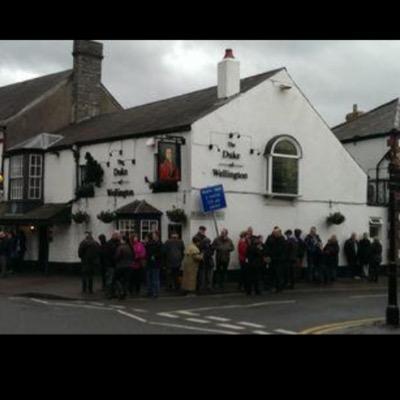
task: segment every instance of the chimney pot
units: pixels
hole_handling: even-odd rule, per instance
[[[232,49],[226,49],[224,59],[218,63],[218,98],[223,99],[228,98],[239,93],[240,93],[240,64],[238,60],[234,58]]]
[[[231,49],[227,49],[226,48],[225,53],[224,59],[229,58],[235,59],[233,58],[235,58],[233,54],[233,50]]]

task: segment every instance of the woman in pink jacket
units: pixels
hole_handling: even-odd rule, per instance
[[[141,285],[143,281],[144,266],[146,257],[146,250],[144,245],[139,239],[139,235],[135,233],[130,236],[130,243],[135,255],[133,264],[131,265],[130,272],[130,278],[129,291],[131,295],[135,294],[139,296]]]

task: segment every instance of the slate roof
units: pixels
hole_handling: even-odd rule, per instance
[[[1,87],[0,88],[0,121],[5,120],[11,117],[38,98],[44,94],[53,87],[69,77],[72,73],[72,69],[47,75],[33,79]]]
[[[192,123],[231,101],[235,96],[225,99],[217,99],[217,85],[205,89],[132,108],[119,112],[98,116],[86,121],[61,129],[55,133],[65,136],[53,147],[66,146],[76,143],[92,143],[98,141],[103,141],[121,139],[125,137],[148,135],[188,130]],[[246,78],[241,80],[241,93],[244,93],[271,77],[285,68],[280,68],[271,71]]]
[[[340,141],[349,141],[378,134],[383,134],[387,133],[393,129],[399,129],[399,97],[393,100],[367,112],[356,119],[352,121],[343,123],[332,128],[331,129]]]
[[[62,203],[58,204],[52,203],[44,204],[29,211],[23,214],[14,214],[10,212],[10,204],[7,202],[0,202],[0,223],[7,224],[13,223],[28,224],[35,224],[55,222],[70,222],[71,209],[71,205],[67,203]]]
[[[140,201],[141,200],[136,200],[116,210],[116,214],[162,214],[162,212],[151,205],[144,200]]]

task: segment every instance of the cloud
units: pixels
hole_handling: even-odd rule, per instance
[[[266,40],[250,41],[246,40],[200,41],[117,41],[103,40],[105,57],[103,61],[103,82],[107,87],[126,108],[208,87],[216,84],[217,63],[222,59],[225,48],[233,48],[235,56],[241,61],[241,73],[243,77],[259,73],[285,65],[291,75],[326,121],[332,126],[342,122],[354,103],[358,104],[360,109],[365,111],[399,96],[400,76],[397,60],[400,49],[400,41],[342,41]],[[72,41],[0,41],[0,86],[37,76],[72,68]]]

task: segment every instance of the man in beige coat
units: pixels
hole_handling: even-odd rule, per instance
[[[203,256],[200,252],[199,247],[200,241],[197,237],[193,237],[192,241],[185,250],[185,254],[183,262],[183,269],[182,290],[187,293],[196,291],[197,278],[198,268]]]

